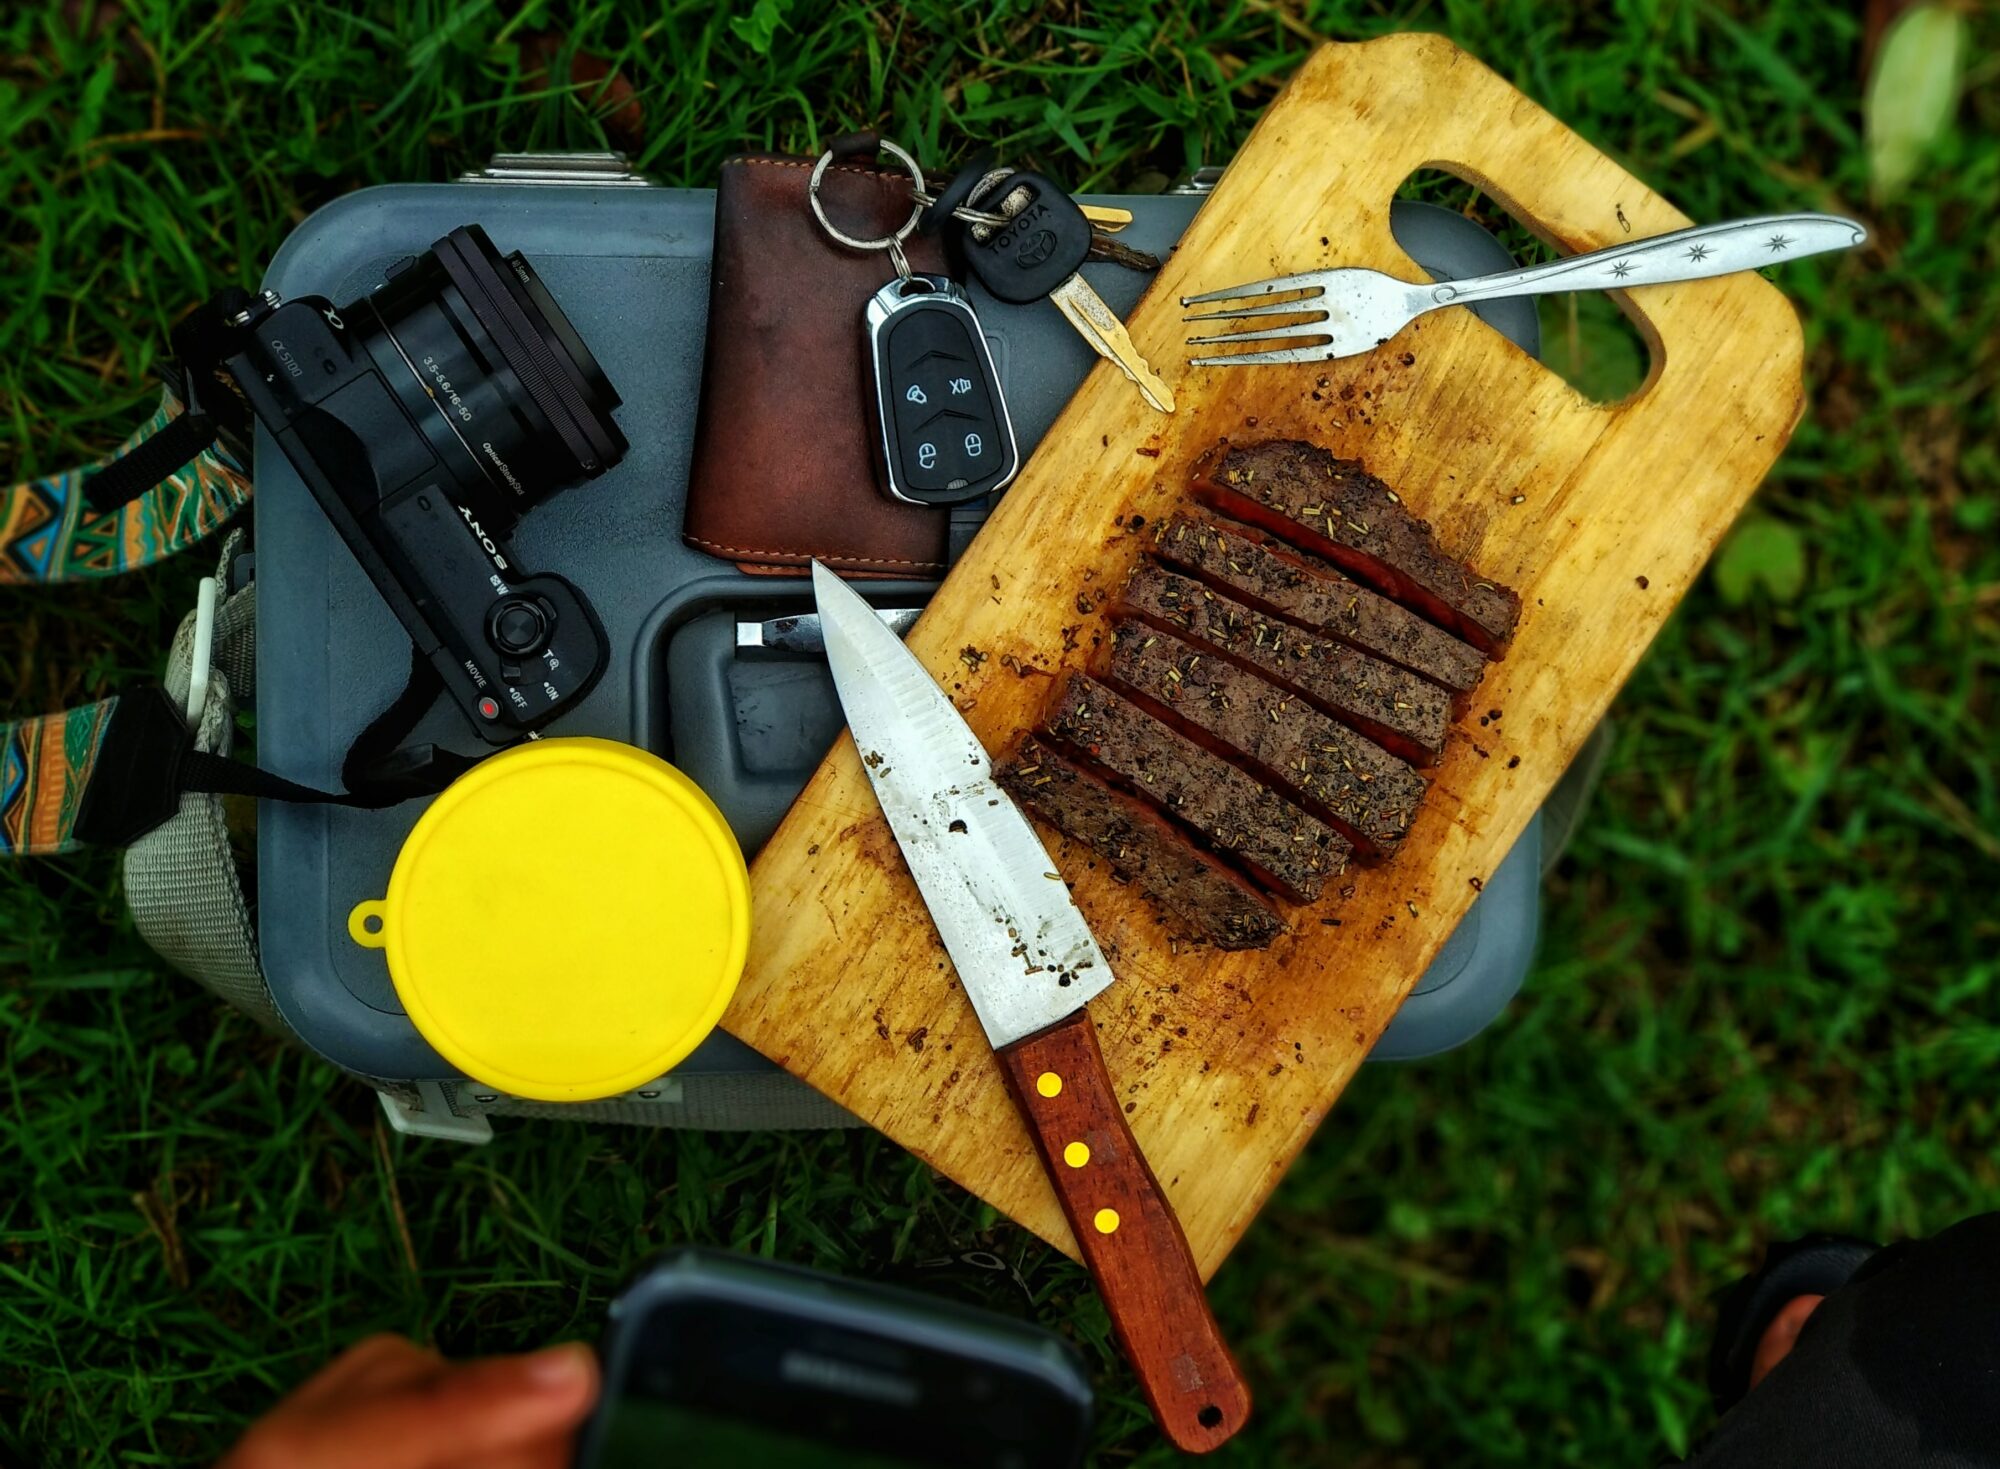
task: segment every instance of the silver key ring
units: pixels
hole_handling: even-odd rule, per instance
[[[991,238],[993,229],[1003,229],[1013,221],[1014,216],[1009,213],[973,210],[981,216],[978,220],[967,221],[977,226],[971,233],[974,239],[982,243]],[[978,182],[968,196],[968,206],[975,201],[983,201],[1015,174],[1013,170],[1002,167],[989,170]],[[1007,195],[1001,195],[1003,205]]]
[[[809,181],[809,204],[817,221],[825,232],[840,244],[857,251],[888,251],[900,275],[907,277],[910,272],[901,244],[917,229],[924,207],[922,202],[914,203],[910,216],[900,228],[888,235],[872,239],[857,238],[846,233],[832,223],[820,199],[820,188],[826,171],[835,158],[830,148],[818,158]],[[925,192],[925,179],[920,166],[912,155],[888,139],[880,139],[876,147],[897,159],[911,175],[914,196],[920,201]]]
[[[967,205],[960,205],[951,211],[952,217],[966,223],[987,225],[998,228],[1010,222],[1010,217],[986,211],[980,210]],[[936,196],[924,191],[913,191],[913,196],[920,208],[927,208],[936,202]]]
[[[1012,222],[1013,216],[977,208],[969,202],[955,207],[951,212],[953,218],[965,223],[983,226],[990,230],[1004,227]],[[968,201],[985,197],[998,184],[1014,174],[1017,170],[1007,167],[997,167],[987,171],[969,193]],[[927,207],[936,202],[936,198],[921,187],[914,192],[920,206]]]

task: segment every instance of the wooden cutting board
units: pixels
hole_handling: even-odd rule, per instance
[[[1173,945],[1144,900],[1051,835],[1052,853],[1120,976],[1089,1008],[1134,1130],[1169,1193],[1205,1275],[1219,1265],[1537,808],[1779,453],[1802,410],[1800,325],[1780,291],[1756,276],[1635,290],[1624,303],[1652,349],[1652,373],[1637,395],[1612,407],[1593,404],[1462,309],[1428,315],[1373,355],[1311,366],[1189,370],[1177,297],[1280,273],[1355,263],[1422,280],[1389,234],[1390,199],[1413,170],[1439,166],[1474,181],[1560,250],[1583,251],[1684,227],[1690,220],[1446,39],[1411,35],[1319,49],[1261,121],[1128,323],[1134,342],[1179,395],[1177,414],[1156,415],[1109,365],[1094,370],[907,640],[998,755],[1039,718],[1056,670],[1089,664],[1108,628],[1098,606],[1149,541],[1126,527],[1183,506],[1189,463],[1219,438],[1302,437],[1364,462],[1435,526],[1444,548],[1523,594],[1524,614],[1509,657],[1492,668],[1441,764],[1428,802],[1393,862],[1351,871],[1349,895],[1290,913],[1295,930],[1264,952],[1223,954]],[[843,736],[753,866],[755,917],[749,965],[725,1027],[1070,1254],[1076,1246],[847,738]]]

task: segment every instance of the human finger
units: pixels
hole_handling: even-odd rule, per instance
[[[310,1408],[359,1395],[413,1384],[443,1370],[444,1360],[436,1351],[421,1347],[400,1335],[385,1332],[372,1335],[355,1344],[288,1395],[282,1406],[289,1409]]]
[[[536,1446],[574,1430],[593,1406],[599,1385],[595,1358],[588,1347],[572,1344],[520,1357],[493,1358],[450,1367],[434,1377],[357,1407],[342,1434],[356,1455],[349,1462],[392,1469],[453,1469],[462,1464],[485,1464],[498,1455]]]
[[[1770,1321],[1760,1339],[1749,1370],[1748,1380],[1752,1389],[1790,1353],[1803,1326],[1826,1297],[1818,1294],[1803,1294],[1787,1302]]]

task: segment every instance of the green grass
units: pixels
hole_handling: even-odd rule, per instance
[[[776,44],[690,0],[640,5],[580,4],[568,41],[614,63],[644,109],[637,159],[665,182],[706,185],[723,155],[747,145],[800,149],[868,123],[940,161],[978,140],[1090,188],[1155,188],[1190,165],[1224,160],[1314,37],[1444,29],[1700,219],[1795,207],[1863,211],[1879,232],[1873,249],[1782,273],[1807,322],[1811,410],[1759,505],[1805,549],[1797,597],[1728,603],[1704,580],[1623,693],[1610,772],[1581,838],[1548,886],[1544,953],[1513,1012],[1468,1051],[1415,1068],[1372,1068],[1357,1082],[1214,1285],[1215,1304],[1254,1377],[1262,1408],[1226,1463],[1647,1465],[1699,1432],[1710,1296],[1771,1238],[1820,1227],[1887,1235],[1933,1230],[1995,1201],[2000,809],[1995,773],[2000,427],[2000,126],[1993,10],[1974,16],[1975,89],[1905,201],[1872,211],[1861,149],[1859,7],[1790,3],[1243,3],[1226,6],[777,7]],[[511,1122],[484,1152],[383,1137],[371,1094],[257,1032],[154,961],[125,921],[109,856],[0,868],[0,1458],[27,1464],[178,1464],[210,1457],[282,1389],[362,1332],[395,1327],[467,1354],[592,1333],[621,1274],[674,1241],[712,1242],[996,1303],[1069,1332],[1101,1378],[1103,1462],[1164,1462],[1082,1274],[875,1136],[686,1136]],[[536,75],[521,49],[555,5],[45,0],[0,18],[0,408],[8,478],[61,467],[114,443],[155,394],[147,372],[177,311],[227,282],[251,283],[289,228],[324,200],[381,180],[446,178],[495,149],[603,145],[588,90]],[[200,567],[190,564],[63,596],[0,589],[0,714],[53,709],[153,671]],[[979,1249],[1003,1255],[1026,1283],[968,1266],[918,1267]],[[1609,372],[1598,318],[1569,338]]]

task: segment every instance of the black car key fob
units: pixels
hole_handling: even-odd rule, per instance
[[[1007,224],[961,226],[961,238],[970,271],[997,300],[1010,304],[1029,304],[1063,290],[1089,257],[1093,238],[1091,223],[1074,201],[1045,177],[1021,170],[1004,176],[975,198],[976,206],[1008,216]]]
[[[865,318],[876,393],[881,455],[888,493],[898,501],[927,506],[949,506],[985,497],[1011,483],[1020,468],[1019,451],[994,364],[982,330],[963,288],[947,277],[918,274],[888,282],[867,304]]]

